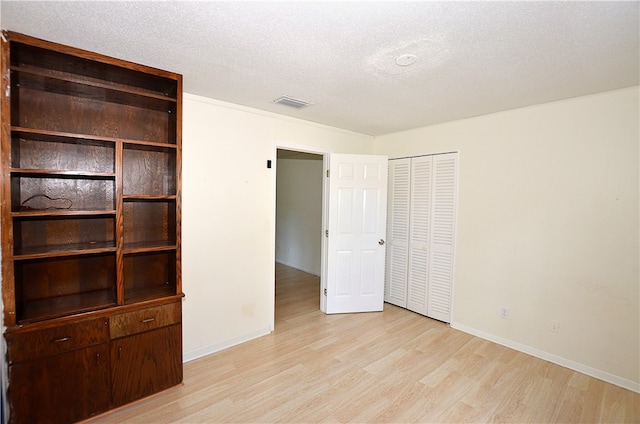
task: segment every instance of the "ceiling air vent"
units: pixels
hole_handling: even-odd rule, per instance
[[[302,108],[306,106],[310,105],[310,103],[303,100],[297,99],[287,96],[283,96],[273,101],[275,102],[274,103],[280,104],[298,109]]]

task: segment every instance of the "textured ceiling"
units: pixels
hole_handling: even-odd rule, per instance
[[[3,28],[184,74],[184,91],[372,135],[378,135],[457,119],[635,85],[639,84],[639,2],[326,2],[88,1],[1,1],[0,10]],[[299,110],[273,103],[273,99],[286,95],[313,103]],[[394,60],[401,54],[414,54],[418,59],[412,66],[398,67]]]

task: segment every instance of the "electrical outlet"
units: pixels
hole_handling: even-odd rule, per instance
[[[553,333],[557,334],[559,333],[560,325],[558,321],[551,321],[550,327],[550,331]]]
[[[501,319],[506,320],[510,319],[509,318],[509,309],[507,308],[501,308],[500,313],[500,315]]]

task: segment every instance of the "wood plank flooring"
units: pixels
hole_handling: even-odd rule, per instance
[[[317,277],[277,264],[276,269],[276,327],[274,333],[185,364],[185,384],[93,419],[90,423],[347,423],[461,422],[562,423],[607,423],[640,422],[640,395],[607,383],[453,329],[444,324],[387,304],[383,313],[324,315],[319,310],[319,282]]]

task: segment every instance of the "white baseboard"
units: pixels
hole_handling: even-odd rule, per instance
[[[288,261],[284,261],[277,258],[276,257],[276,262],[281,264],[304,272],[310,274],[320,277],[320,273],[306,269],[298,264],[289,263]]]
[[[451,327],[469,334],[479,337],[530,355],[556,364],[615,385],[635,392],[640,394],[640,383],[617,376],[565,358],[533,347],[522,344],[458,323],[452,322]]]
[[[183,362],[188,362],[199,358],[237,345],[263,336],[271,333],[270,329],[263,329],[263,330],[248,334],[232,339],[226,341],[205,346],[199,348],[188,352],[183,352]]]

